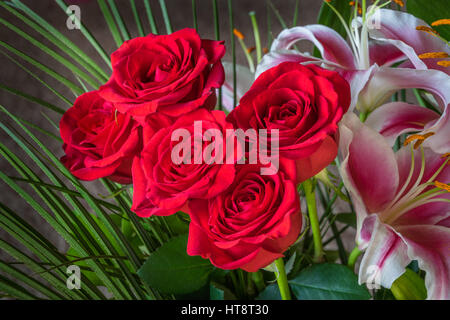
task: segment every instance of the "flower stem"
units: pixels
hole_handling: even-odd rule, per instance
[[[282,300],[291,300],[291,296],[289,287],[287,277],[285,270],[284,263],[282,258],[278,258],[280,259],[275,260],[275,265],[277,270],[276,275],[276,277]]]
[[[359,249],[357,245],[352,251],[349,256],[348,262],[348,266],[353,270],[356,262],[358,258],[361,254],[362,253]]]
[[[307,203],[309,218],[312,231],[313,235],[314,249],[314,262],[318,263],[323,261],[323,255],[324,257],[323,250],[322,241],[320,231],[320,225],[317,213],[316,200],[313,184],[313,181],[310,179],[303,182],[303,186]]]
[[[255,13],[254,11],[249,12],[253,28],[254,35],[255,41],[256,50],[257,58],[257,63],[259,63],[261,61],[262,57],[262,51],[260,37],[259,30],[256,18]]]

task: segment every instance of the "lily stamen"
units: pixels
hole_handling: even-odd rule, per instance
[[[404,142],[404,146],[405,146],[414,141],[416,141],[414,145],[414,149],[416,149],[429,137],[435,134],[434,132],[429,132],[427,133],[422,135],[420,134],[414,134],[407,137]]]
[[[450,61],[446,60],[441,60],[443,61],[438,61],[437,64],[444,67],[449,67],[450,65]]]
[[[358,14],[362,14],[362,8],[359,2],[357,5],[358,6],[357,9]],[[355,6],[355,1],[350,1],[349,4],[351,6]]]
[[[437,188],[445,190],[448,192],[450,192],[450,185],[448,184],[437,181],[434,181],[434,184]]]
[[[427,32],[428,33],[434,36],[439,36],[439,33],[435,30],[427,26],[418,26],[417,25],[416,30],[421,31]]]
[[[410,172],[405,182],[395,198],[388,206],[388,207],[383,214],[384,218],[383,220],[387,223],[393,223],[400,215],[422,205],[432,202],[449,202],[450,199],[436,198],[446,193],[445,191],[450,192],[450,186],[444,183],[435,181],[436,177],[440,174],[450,159],[450,158],[447,158],[431,177],[426,181],[421,183],[423,177],[425,172],[425,159],[424,150],[422,146],[421,151],[421,166],[419,174],[412,186],[409,189],[409,191],[405,192],[411,182],[415,168],[414,153],[413,149],[411,148],[412,159]],[[429,186],[435,186],[435,188],[425,191]]]
[[[449,25],[450,25],[450,19],[440,19],[438,20],[437,20],[431,23],[431,26]]]
[[[428,53],[423,53],[418,55],[419,58],[421,59],[438,58],[445,58],[449,57],[449,54],[445,52],[426,52]]]
[[[404,6],[404,2],[401,0],[393,0],[395,3],[402,7]]]

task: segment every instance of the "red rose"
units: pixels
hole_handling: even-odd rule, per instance
[[[256,129],[279,129],[279,156],[296,160],[297,166],[298,182],[303,181],[315,175],[333,161],[337,154],[337,125],[350,104],[350,89],[348,83],[338,73],[321,68],[314,65],[303,65],[291,62],[285,62],[266,71],[259,76],[245,95],[241,98],[240,103],[229,115],[229,120],[236,126],[245,130],[251,128]]]
[[[222,41],[202,40],[194,29],[184,29],[168,35],[156,35],[150,34],[145,37],[139,37],[127,41],[116,51],[111,56],[113,72],[110,80],[100,88],[100,93],[103,98],[114,103],[120,112],[127,113],[136,117],[142,117],[158,111],[174,117],[191,111],[200,107],[213,108],[216,102],[215,89],[220,87],[224,81],[224,71],[220,60],[226,51]]]
[[[118,113],[112,104],[104,100],[94,91],[79,96],[72,107],[64,114],[60,122],[60,133],[64,143],[63,148],[66,154],[60,159],[68,169],[78,178],[84,180],[92,180],[107,177],[114,181],[125,184],[131,183],[131,169],[132,159],[140,149],[140,129],[137,123],[129,116]]]
[[[199,255],[210,260],[212,264],[223,269],[233,269],[240,268],[249,272],[254,272],[266,266],[278,258],[282,257],[285,250],[296,241],[300,233],[302,222],[299,197],[295,183],[296,169],[291,160],[281,163],[280,169],[275,175],[260,175],[261,165],[236,165],[237,171],[235,181],[227,190],[216,197],[206,200],[189,200],[189,211],[191,218],[187,251],[189,255]]]
[[[215,129],[226,139],[226,129],[233,129],[232,125],[226,121],[226,115],[221,111],[209,111],[205,109],[199,109],[180,117],[170,126],[165,127],[144,139],[144,148],[140,155],[133,163],[133,181],[134,189],[132,210],[140,216],[147,217],[153,215],[169,215],[181,210],[187,211],[186,204],[188,199],[199,198],[205,199],[213,197],[224,190],[232,183],[235,173],[233,161],[227,161],[226,156],[225,143],[221,144],[217,142],[221,150],[214,162],[209,164],[205,159],[195,158],[201,154],[209,155],[205,151],[213,142],[204,142],[204,136],[208,136],[207,132]],[[186,153],[179,148],[183,145],[187,146]],[[182,138],[179,133],[187,134],[188,139]],[[144,127],[144,134],[147,127],[153,127],[147,123]],[[195,127],[201,123],[201,129]],[[197,142],[201,141],[196,149]]]

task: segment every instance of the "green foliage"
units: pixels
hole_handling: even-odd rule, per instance
[[[277,285],[275,284],[270,284],[257,296],[256,300],[281,300],[281,297],[279,289]]]
[[[406,7],[408,12],[430,24],[434,21],[441,19],[449,19],[449,4],[448,0],[408,0],[406,3]],[[450,25],[443,25],[434,27],[442,37],[448,41],[450,41]]]
[[[331,300],[339,299],[348,300],[365,300],[371,298],[370,294],[365,287],[358,284],[357,276],[346,266],[337,264],[325,263],[315,265],[303,270],[293,279],[289,281],[290,286],[297,299],[304,300],[326,299]]]
[[[186,254],[187,240],[187,235],[183,235],[172,239],[155,251],[150,256],[138,272],[139,276],[151,287],[155,288],[164,293],[181,294],[189,293],[198,290],[208,283],[210,274],[215,270],[209,261],[197,256],[190,256]]]
[[[394,297],[398,300],[425,300],[427,296],[427,292],[424,279],[420,277],[417,273],[408,268],[399,278],[395,280],[391,287],[391,291]]]
[[[103,180],[105,198],[95,195],[66,169],[52,150],[48,149],[45,140],[49,138],[60,141],[57,131],[57,127],[48,115],[43,114],[50,122],[55,132],[42,128],[12,113],[0,105],[1,118],[0,129],[11,139],[9,144],[0,143],[0,154],[11,167],[8,171],[0,172],[0,181],[30,206],[32,214],[40,215],[52,229],[62,237],[69,246],[68,252],[61,252],[31,225],[5,203],[0,203],[0,228],[15,239],[14,245],[0,237],[0,250],[12,259],[0,262],[0,292],[7,296],[22,299],[103,299],[107,298],[96,286],[105,286],[115,299],[150,299],[161,298],[161,294],[146,285],[136,274],[148,255],[168,239],[165,235],[185,233],[186,222],[177,220],[166,222],[160,219],[141,219],[131,212],[131,191],[109,181]],[[0,53],[40,83],[43,90],[48,90],[61,100],[53,104],[15,88],[10,84],[0,84],[0,89],[46,110],[61,115],[74,99],[68,99],[41,78],[43,72],[77,95],[107,82],[110,65],[109,55],[83,23],[80,32],[104,62],[101,67],[86,51],[86,47],[79,47],[38,14],[20,0],[0,1],[0,24],[39,49],[48,56],[45,63],[18,49],[12,44],[0,41]],[[105,21],[117,46],[130,37],[126,27],[113,1],[97,0]],[[79,266],[82,272],[82,286],[80,290],[69,290],[66,285],[66,268],[72,264]],[[130,1],[132,11],[140,36],[144,33],[144,26],[134,5],[134,1]],[[149,2],[145,0],[145,7],[151,30],[157,32]],[[55,63],[66,68],[66,72],[60,73],[53,70]],[[65,12],[68,6],[61,0],[54,1]],[[34,132],[44,133],[47,137],[42,141]],[[148,226],[156,232],[151,233],[146,230]],[[25,31],[25,27],[34,32]]]
[[[347,34],[343,25],[336,14],[325,1],[324,1],[319,12],[317,22],[318,24],[322,24],[329,27],[339,33],[342,37],[346,38]],[[342,16],[345,21],[349,22],[351,18],[353,10],[353,7],[349,5],[349,1],[345,0],[332,0],[329,4],[333,6]]]

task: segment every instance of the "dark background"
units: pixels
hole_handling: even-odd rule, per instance
[[[270,10],[273,38],[283,29],[270,8],[266,10],[266,0],[233,0],[234,25],[246,36],[245,41],[248,47],[253,46],[254,41],[249,12],[255,11],[259,26],[263,47],[267,47],[267,11]],[[35,79],[0,53],[0,83],[15,88],[63,108],[68,108],[62,101]],[[23,0],[24,3],[68,37],[107,70],[106,66],[79,30],[68,30],[66,26],[67,14],[51,0]],[[60,115],[4,91],[0,91],[0,104],[17,115],[58,135],[57,129],[53,127],[45,117],[43,113],[58,124]],[[65,249],[65,243],[29,206],[4,183],[0,182],[0,200],[14,210],[45,235],[61,249]],[[88,28],[109,54],[117,48],[96,1],[92,0],[77,1],[72,0],[73,3],[78,2],[81,9],[81,20]],[[6,42],[56,71],[77,82],[69,70],[22,38],[4,26],[0,24],[0,40]],[[193,26],[191,0],[165,0],[174,30]],[[197,0],[197,11],[199,31],[202,38],[214,39],[214,24],[211,0]],[[299,0],[297,25],[315,24],[322,0]],[[228,19],[227,1],[219,0],[221,39],[225,41],[228,51],[223,61],[231,61],[230,48],[230,30]],[[138,36],[137,29],[128,0],[115,0],[132,37]],[[273,4],[291,28],[295,9],[295,0],[272,0]],[[18,59],[22,63],[55,89],[71,100],[75,99],[75,95],[49,76]],[[50,43],[28,28],[4,9],[0,7],[0,17],[7,20],[51,47]],[[160,34],[166,32],[158,1],[152,0],[151,4]],[[56,155],[62,156],[62,149],[60,144],[48,137],[38,135]],[[10,138],[0,129],[0,141],[16,152],[19,156],[23,154]],[[145,31],[151,32],[142,1],[136,0],[137,5]],[[10,175],[18,176],[4,159],[0,157],[0,170]],[[238,63],[247,64],[241,49],[236,40],[236,48]],[[95,183],[88,183],[95,192],[102,192]],[[11,240],[11,238],[0,229],[0,238]],[[2,121],[7,119],[4,114],[0,114]]]

